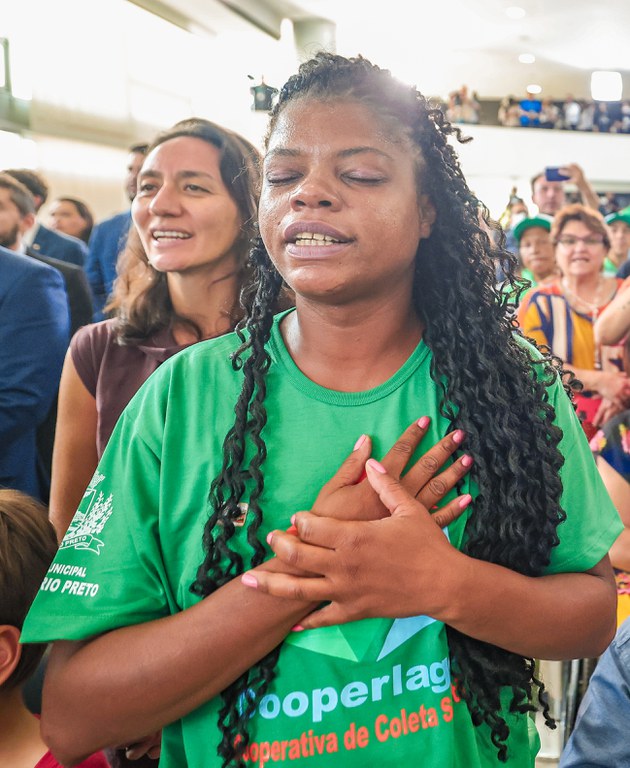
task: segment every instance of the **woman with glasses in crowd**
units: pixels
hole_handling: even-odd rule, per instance
[[[592,328],[599,315],[616,294],[622,281],[618,278],[604,276],[603,265],[610,246],[609,234],[602,216],[596,211],[580,204],[564,206],[555,216],[551,231],[557,264],[561,274],[551,283],[533,288],[523,299],[518,315],[519,322],[526,336],[549,347],[553,353],[563,361],[581,382],[584,388],[576,394],[578,414],[588,431],[591,426],[598,426],[630,403],[630,378],[622,369],[620,350],[596,345]]]

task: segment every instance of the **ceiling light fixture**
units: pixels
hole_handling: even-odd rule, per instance
[[[505,9],[506,15],[511,19],[519,20],[525,17],[526,13],[525,9],[519,6],[510,6]]]
[[[518,56],[518,61],[523,64],[532,64],[536,62],[536,58],[533,54],[529,53],[523,53]]]
[[[591,96],[593,100],[602,101],[617,101],[621,100],[623,86],[621,73],[617,71],[593,71],[591,75]]]

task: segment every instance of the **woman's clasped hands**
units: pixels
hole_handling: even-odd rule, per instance
[[[430,512],[469,471],[473,461],[466,453],[440,472],[441,468],[463,442],[464,434],[460,429],[448,434],[418,459],[406,473],[402,473],[427,430],[429,420],[425,417],[406,429],[380,463],[370,456],[372,442],[365,434],[358,440],[354,450],[319,493],[311,511],[295,513],[289,531],[274,531],[268,535],[268,543],[276,556],[279,568],[270,567],[271,561],[244,574],[242,580],[244,584],[278,597],[327,604],[303,619],[295,629],[309,629],[371,617],[402,617],[424,614],[436,617],[442,607],[461,555],[451,544],[441,529],[461,515],[471,502],[470,493],[458,496],[436,511]]]

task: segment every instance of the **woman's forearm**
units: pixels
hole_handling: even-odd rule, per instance
[[[309,603],[279,599],[247,589],[236,578],[197,605],[180,613],[147,623],[115,630],[85,643],[59,642],[54,644],[49,663],[43,697],[42,734],[53,753],[65,764],[72,765],[98,749],[131,742],[178,719],[214,697],[281,642],[294,624],[315,607]]]
[[[60,383],[52,465],[49,515],[61,542],[98,464],[97,446],[96,448],[98,416],[95,398],[89,393],[79,376],[72,360],[71,351],[67,352]]]
[[[459,572],[451,574],[451,593],[453,598],[436,617],[466,634],[527,657],[550,659],[597,657],[607,646],[615,633],[616,592],[608,557],[588,572],[556,574],[534,578],[525,576],[502,567],[463,556]]]
[[[600,394],[600,383],[601,371],[577,368],[570,364],[565,363],[565,368],[569,369],[583,385],[585,391],[592,391]]]
[[[588,206],[598,212],[601,203],[597,194],[592,186],[584,176],[578,185],[577,185],[583,201],[584,205]]]
[[[613,345],[620,342],[630,329],[630,290],[623,290],[623,286],[617,295],[603,311],[595,323],[593,328],[596,342],[597,344]]]
[[[85,643],[55,643],[47,674],[43,723],[44,733],[58,755],[74,761],[104,746],[134,741],[183,716],[216,695],[281,642],[293,626],[318,605],[318,600],[273,598],[245,587],[240,580],[233,581],[194,607],[174,616],[114,631]],[[360,480],[372,447],[368,438],[350,454],[316,499],[316,507],[334,518],[351,513],[377,519],[382,517],[382,504]],[[458,460],[443,470],[443,464],[460,445],[463,434],[455,432],[443,438],[406,472],[404,480],[432,508],[468,471],[471,464]],[[393,472],[401,473],[428,428],[415,421],[399,438],[385,457]],[[274,557],[252,572],[305,575],[297,566],[284,564]],[[463,511],[456,498],[436,513],[458,515]],[[90,679],[89,691],[82,683]]]

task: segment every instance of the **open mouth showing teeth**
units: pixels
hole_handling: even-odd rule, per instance
[[[297,235],[294,241],[297,246],[324,246],[344,242],[342,241],[326,235],[315,233],[304,232]]]
[[[161,230],[157,230],[153,232],[153,237],[155,240],[172,239],[188,239],[192,236],[184,232],[175,231]]]

